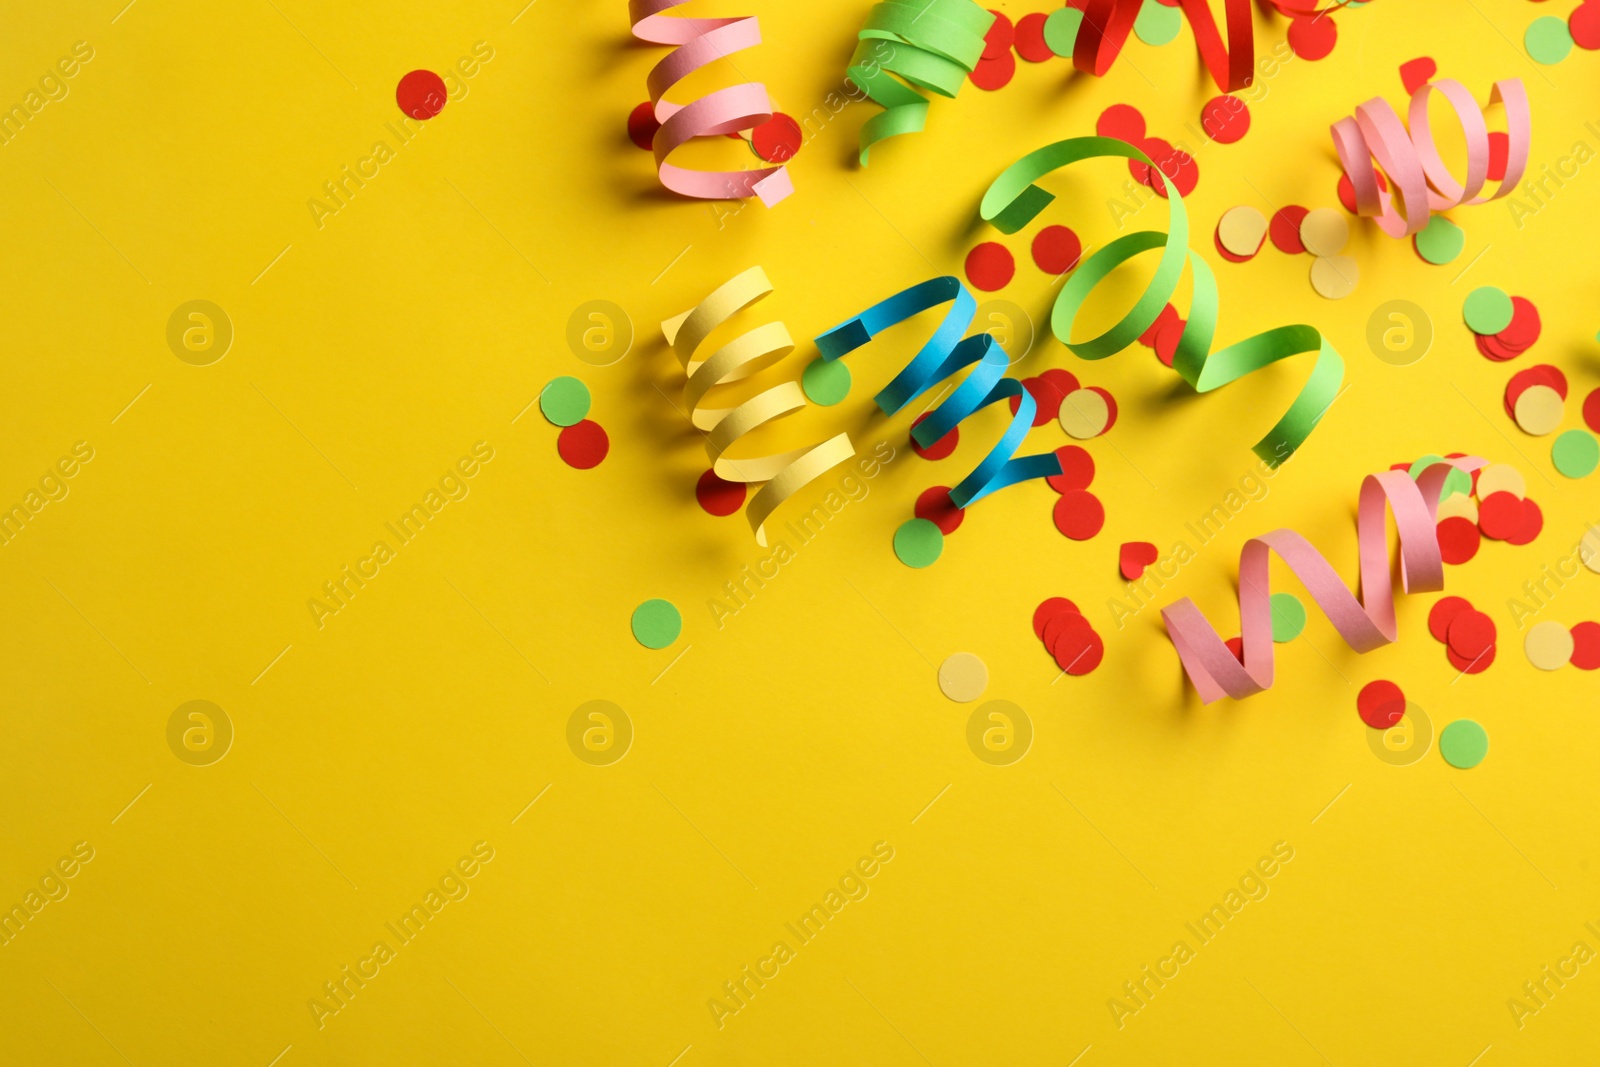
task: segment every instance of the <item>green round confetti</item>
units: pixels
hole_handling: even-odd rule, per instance
[[[631,620],[632,631],[636,639],[647,648],[656,649],[664,648],[673,643],[681,633],[682,621],[679,610],[669,601],[655,597],[642,603],[634,610]]]
[[[1281,643],[1293,640],[1303,631],[1307,620],[1307,612],[1301,601],[1290,593],[1274,593],[1270,598],[1272,621],[1272,635],[1275,642]]]
[[[1414,236],[1416,251],[1426,261],[1435,265],[1447,264],[1459,256],[1464,247],[1465,235],[1461,228],[1442,215],[1434,215],[1424,229]]]
[[[1552,461],[1559,472],[1570,478],[1581,478],[1593,473],[1600,464],[1600,440],[1586,430],[1574,429],[1562,433],[1552,445]]]
[[[1471,475],[1457,468],[1453,468],[1446,478],[1441,496],[1441,501],[1457,494],[1470,496],[1473,486]],[[1408,470],[1408,474],[1415,482],[1429,466],[1445,462],[1444,458],[1430,453],[1418,459]]]
[[[893,543],[895,553],[902,563],[914,568],[923,568],[935,562],[941,556],[944,538],[938,526],[930,520],[918,518],[908,521],[900,526],[894,534]]]
[[[1182,25],[1182,13],[1178,7],[1170,7],[1155,0],[1145,0],[1136,19],[1134,30],[1139,39],[1150,45],[1157,46],[1169,43],[1177,37]]]
[[[811,402],[824,406],[832,406],[845,399],[849,392],[852,384],[850,371],[842,360],[826,361],[818,356],[805,369],[802,376],[802,388]]]
[[[1525,33],[1524,41],[1527,52],[1536,62],[1546,65],[1554,65],[1565,59],[1572,49],[1574,42],[1567,20],[1553,16],[1543,16],[1530,24]]]
[[[1510,296],[1501,289],[1491,286],[1475,288],[1464,301],[1463,314],[1465,322],[1474,333],[1482,335],[1496,335],[1510,325],[1515,310]]]
[[[1049,15],[1044,23],[1043,34],[1045,43],[1056,56],[1071,59],[1084,12],[1077,9],[1064,7],[1056,10]]]
[[[1439,738],[1440,753],[1449,764],[1460,769],[1470,769],[1482,762],[1488,752],[1488,737],[1482,726],[1473,720],[1463,719],[1449,723],[1442,731]]]
[[[539,402],[541,411],[552,424],[563,427],[572,426],[583,420],[590,410],[591,398],[589,391],[581,380],[570,376],[561,376],[550,381],[541,392]]]

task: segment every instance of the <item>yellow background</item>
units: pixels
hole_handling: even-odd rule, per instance
[[[77,440],[95,456],[1,553],[6,720],[0,903],[9,909],[79,840],[96,855],[0,954],[0,1060],[92,1064],[537,1063],[694,1064],[1551,1063],[1594,1059],[1600,980],[1587,966],[1519,1031],[1506,1002],[1600,926],[1600,871],[1594,870],[1594,676],[1532,669],[1506,603],[1598,518],[1594,484],[1564,480],[1499,406],[1511,371],[1544,360],[1569,374],[1568,428],[1596,384],[1592,173],[1587,169],[1518,231],[1504,203],[1452,211],[1469,239],[1456,265],[1433,268],[1365,223],[1355,228],[1356,294],[1330,304],[1308,286],[1309,260],[1270,249],[1237,267],[1211,255],[1210,229],[1233,204],[1336,206],[1329,124],[1372,95],[1400,101],[1399,63],[1426,53],[1483,100],[1493,79],[1523,77],[1533,102],[1535,172],[1595,135],[1597,57],[1537,69],[1519,48],[1525,23],[1549,10],[1515,0],[1385,2],[1341,14],[1330,59],[1291,62],[1257,93],[1244,142],[1200,147],[1182,129],[1211,93],[1187,32],[1161,50],[1136,43],[1102,81],[1025,63],[1005,90],[935,101],[926,133],[885,143],[864,172],[851,163],[866,105],[849,106],[793,162],[794,197],[738,212],[664,196],[622,127],[662,49],[631,44],[621,2],[319,4],[298,0],[109,0],[14,9],[0,47],[0,104],[17,102],[81,39],[95,55],[0,154],[6,341],[0,396],[0,499],[18,502]],[[868,303],[932,274],[960,271],[981,190],[1006,163],[1126,100],[1200,161],[1193,228],[1220,276],[1222,342],[1295,320],[1317,324],[1346,357],[1348,389],[1305,448],[1160,597],[1189,596],[1231,633],[1238,545],[1279,525],[1301,530],[1355,581],[1354,498],[1362,475],[1428,452],[1469,451],[1521,467],[1547,522],[1530,547],[1490,543],[1446,583],[1496,618],[1503,645],[1487,674],[1459,679],[1424,624],[1433,594],[1402,599],[1398,644],[1358,657],[1319,615],[1278,657],[1278,683],[1261,697],[1199,706],[1152,606],[1119,632],[1108,611],[1121,541],[1171,543],[1254,467],[1248,449],[1304,380],[1302,360],[1196,400],[1142,347],[1088,366],[1043,336],[1019,371],[1064,365],[1118,397],[1117,427],[1089,444],[1109,521],[1092,542],[1067,542],[1051,526],[1052,491],[1034,482],[974,506],[931,570],[901,567],[888,545],[919,491],[964,473],[1001,423],[974,419],[955,458],[929,465],[904,445],[911,412],[885,421],[867,399],[917,343],[908,330],[853,357],[854,396],[789,420],[801,439],[849,428],[862,452],[887,439],[898,455],[746,608],[717,628],[706,603],[761,553],[740,516],[714,520],[693,503],[704,450],[674,408],[682,380],[655,324],[756,262],[778,287],[749,322],[784,319],[810,359],[809,338]],[[732,61],[797,116],[838,89],[865,3],[717,5],[710,14],[759,13],[765,43]],[[443,72],[483,40],[495,53],[455,100],[320,229],[306,203],[389,134],[397,79],[417,66]],[[1492,739],[1479,769],[1376,759],[1353,705],[1361,684],[1393,678],[1434,725],[1475,717]],[[481,440],[495,455],[423,533],[320,630],[305,605]],[[480,840],[496,850],[469,887],[321,1029],[308,1005]],[[962,649],[989,663],[989,692],[1026,709],[1036,736],[1020,763],[990,767],[966,747],[967,707],[939,694],[934,664]],[[1530,296],[1543,314],[1544,339],[1510,366],[1480,358],[1458,312],[1479,283]],[[570,470],[532,399],[558,373],[582,377],[613,445],[598,469]],[[1047,595],[1074,597],[1107,639],[1102,668],[1061,680],[1028,621]],[[1091,163],[1059,177],[1047,217],[1103,244],[1123,168]],[[1384,365],[1365,346],[1367,316],[1388,299],[1412,299],[1433,316],[1434,348],[1415,366]],[[172,309],[197,297],[224,307],[236,334],[226,358],[202,368],[175,359],[164,338]],[[614,366],[586,366],[564,340],[572,309],[598,298],[625,308],[638,339]],[[567,748],[567,718],[591,698],[617,702],[636,734],[620,763],[590,767]],[[222,706],[237,734],[221,762],[190,767],[167,748],[168,717],[195,698]],[[881,840],[895,855],[810,945],[785,930]],[[1210,945],[1185,931],[1281,840],[1295,855]],[[706,1003],[782,938],[797,956],[720,1030]],[[1120,1030],[1106,1002],[1183,939],[1197,956]],[[630,610],[655,595],[683,608],[680,641],[650,652],[629,636]],[[1583,571],[1537,618],[1600,618],[1595,576]],[[1051,293],[1018,234],[1014,299],[1041,322]],[[1259,56],[1283,39],[1286,21],[1257,14]],[[732,141],[695,150],[737,167],[754,161]],[[839,482],[831,473],[777,517],[788,521]],[[1030,451],[1062,443],[1053,424],[1031,434]],[[694,84],[738,80],[725,63]],[[1159,203],[1135,221],[1164,229]]]

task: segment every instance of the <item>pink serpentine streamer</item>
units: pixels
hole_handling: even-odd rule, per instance
[[[1506,195],[1519,184],[1528,164],[1531,142],[1531,123],[1528,97],[1519,78],[1494,82],[1489,105],[1499,102],[1504,106],[1509,148],[1505,173],[1493,195],[1479,195],[1487,177],[1490,154],[1488,132],[1483,113],[1469,91],[1457,81],[1444,79],[1420,86],[1411,99],[1408,112],[1410,132],[1389,103],[1378,97],[1358,106],[1354,114],[1331,125],[1331,135],[1342,166],[1354,189],[1359,215],[1375,218],[1380,228],[1392,237],[1405,237],[1426,227],[1432,213],[1461,205],[1478,205]],[[1466,138],[1467,170],[1465,184],[1458,183],[1440,156],[1429,126],[1428,101],[1434,90],[1442,94],[1455,113]],[[1399,192],[1404,206],[1397,210],[1392,193],[1379,188],[1376,161]]]
[[[772,118],[773,107],[764,85],[748,82],[714,91],[685,105],[663,99],[672,87],[703,66],[761,42],[757,17],[693,18],[670,16],[663,13],[688,0],[630,0],[629,11],[633,36],[649,43],[679,45],[653,68],[646,80],[655,117],[661,125],[654,137],[653,149],[660,180],[667,189],[685,196],[702,199],[732,199],[756,195],[770,208],[793,192],[792,182],[784,165],[738,171],[705,171],[688,169],[666,162],[670,153],[696,137],[720,136],[756,127]]]
[[[1292,530],[1279,529],[1247,541],[1241,550],[1239,595],[1243,661],[1238,660],[1189,597],[1161,610],[1168,632],[1189,677],[1205,704],[1225,696],[1241,699],[1269,688],[1273,681],[1273,645],[1269,582],[1269,552],[1279,555],[1347,643],[1361,654],[1396,640],[1397,632],[1384,505],[1394,514],[1400,547],[1402,589],[1407,593],[1436,591],[1443,588],[1443,565],[1435,521],[1440,495],[1452,467],[1470,473],[1486,464],[1475,456],[1432,464],[1415,481],[1404,471],[1386,471],[1366,476],[1360,491],[1358,517],[1361,600],[1351,593],[1332,566],[1304,537]]]

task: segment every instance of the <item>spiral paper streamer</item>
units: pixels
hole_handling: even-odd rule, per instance
[[[1191,24],[1199,53],[1211,77],[1219,89],[1229,92],[1248,87],[1253,79],[1254,47],[1250,0],[1226,0],[1226,21],[1228,44],[1224,44],[1207,0],[1181,0],[1181,8]],[[1076,69],[1098,76],[1106,74],[1126,42],[1143,4],[1143,0],[1088,0],[1074,45],[1073,62]]]
[[[669,16],[663,13],[688,0],[630,0],[629,10],[633,36],[649,43],[679,45],[653,68],[646,83],[659,128],[654,137],[653,150],[661,183],[675,193],[701,199],[734,199],[756,195],[770,208],[794,192],[785,166],[736,171],[702,171],[683,168],[667,162],[668,155],[694,137],[718,136],[756,127],[772,118],[773,107],[763,84],[744,83],[714,91],[684,106],[663,98],[674,85],[707,64],[760,43],[759,21],[753,16],[722,18],[686,18]]]
[[[1310,377],[1285,414],[1254,447],[1255,454],[1276,467],[1299,448],[1337,396],[1343,375],[1343,360],[1322,335],[1310,325],[1291,325],[1270,330],[1212,352],[1218,302],[1215,278],[1203,258],[1188,248],[1188,220],[1178,191],[1167,183],[1169,232],[1139,231],[1119,237],[1086,258],[1075,270],[1052,305],[1051,330],[1065,346],[1083,359],[1099,360],[1127,348],[1153,324],[1177,289],[1186,259],[1193,272],[1193,293],[1188,317],[1173,362],[1174,369],[1199,393],[1210,392],[1291,355],[1317,352]],[[1085,159],[1113,156],[1155,165],[1138,147],[1113,138],[1085,137],[1057,142],[1035,151],[1010,166],[986,191],[980,207],[981,217],[1009,235],[1023,228],[1055,197],[1032,182],[1054,170]],[[1079,343],[1070,340],[1073,322],[1089,294],[1118,266],[1140,253],[1160,249],[1161,259],[1146,290],[1123,319],[1099,336]]]
[[[735,459],[724,455],[731,446],[758,427],[806,407],[807,401],[798,382],[791,380],[768,389],[732,408],[704,407],[705,396],[718,385],[745,379],[763,370],[794,349],[794,343],[781,321],[760,325],[731,340],[705,359],[697,358],[697,349],[717,327],[772,292],[772,286],[760,266],[741,272],[708,295],[697,306],[661,323],[664,335],[677,354],[688,377],[683,396],[694,426],[706,433],[706,447],[716,475],[724,480],[745,483],[766,482],[747,504],[746,513],[759,545],[766,547],[765,521],[782,503],[814,479],[855,454],[847,434],[842,433],[820,443],[785,453]]]
[[[1247,541],[1240,552],[1239,595],[1243,661],[1238,660],[1188,597],[1162,610],[1168,633],[1201,700],[1207,704],[1225,695],[1239,700],[1269,688],[1273,681],[1273,644],[1269,581],[1269,552],[1283,560],[1346,642],[1361,654],[1397,640],[1397,631],[1385,514],[1392,511],[1399,539],[1402,589],[1408,593],[1443,589],[1443,564],[1435,522],[1439,501],[1446,479],[1454,468],[1470,473],[1485,464],[1477,457],[1431,463],[1415,482],[1406,471],[1386,471],[1366,476],[1361,487],[1358,514],[1361,600],[1351,593],[1331,565],[1304,537],[1292,530],[1280,529]]]
[[[976,301],[956,277],[943,276],[913,286],[869,308],[815,339],[823,361],[835,360],[872,340],[877,334],[925,310],[946,303],[952,304],[940,326],[917,354],[874,398],[885,415],[895,414],[939,382],[970,366],[974,368],[943,403],[912,430],[918,445],[931,446],[977,410],[1014,396],[1019,398],[1018,408],[1003,436],[981,463],[949,492],[955,507],[963,507],[997,490],[1027,479],[1061,474],[1060,459],[1053,453],[1016,458],[1015,453],[1033,422],[1036,402],[1016,378],[1005,377],[1009,360],[987,332],[963,338],[976,312]]]
[[[861,128],[859,162],[865,167],[872,146],[890,137],[918,132],[924,127],[929,101],[915,89],[920,88],[953,99],[983,53],[986,35],[996,16],[971,0],[887,0],[872,7],[850,61],[847,77],[886,111],[868,120]]]
[[[1472,96],[1458,81],[1444,79],[1420,86],[1411,98],[1408,113],[1410,131],[1387,101],[1376,97],[1357,107],[1355,114],[1331,125],[1331,135],[1342,166],[1355,191],[1358,214],[1373,218],[1384,232],[1397,238],[1414,234],[1426,226],[1432,213],[1460,205],[1477,205],[1502,197],[1516,188],[1528,165],[1531,141],[1530,105],[1520,78],[1494,82],[1489,105],[1499,102],[1504,106],[1509,151],[1504,175],[1493,195],[1479,195],[1487,177],[1490,154],[1488,132],[1483,113]],[[1428,101],[1434,90],[1442,94],[1455,113],[1465,136],[1467,161],[1466,183],[1458,183],[1439,155],[1429,126]],[[1396,207],[1392,192],[1379,188],[1379,166],[1400,195],[1401,206]]]

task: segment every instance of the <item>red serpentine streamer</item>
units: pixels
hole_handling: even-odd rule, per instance
[[[1228,43],[1224,44],[1207,0],[1180,0],[1182,9],[1193,29],[1198,50],[1207,69],[1219,89],[1229,92],[1248,87],[1253,79],[1254,49],[1251,0],[1225,0]],[[1088,0],[1074,46],[1073,61],[1076,69],[1102,77],[1111,67],[1133,28],[1144,0]]]
[[[1454,468],[1470,473],[1486,464],[1481,458],[1467,457],[1429,465],[1415,482],[1406,471],[1386,471],[1366,476],[1360,489],[1358,516],[1361,600],[1351,593],[1332,566],[1304,537],[1292,530],[1282,528],[1249,540],[1240,551],[1239,592],[1243,662],[1236,658],[1189,597],[1162,609],[1162,615],[1184,667],[1204,704],[1226,695],[1238,699],[1269,689],[1273,680],[1273,644],[1269,581],[1270,552],[1283,559],[1342,637],[1357,652],[1366,653],[1398,638],[1384,504],[1393,514],[1400,544],[1401,582],[1405,592],[1428,592],[1443,589],[1443,564],[1435,520],[1444,482]]]
[[[688,0],[630,0],[629,11],[633,36],[649,43],[679,45],[653,68],[646,81],[655,117],[661,124],[652,143],[661,183],[675,193],[701,199],[741,199],[755,194],[770,208],[794,191],[787,170],[782,166],[735,171],[697,171],[666,162],[675,149],[694,138],[717,136],[755,128],[773,117],[773,106],[763,84],[748,82],[716,90],[684,106],[663,99],[670,89],[698,69],[761,42],[757,17],[693,18],[670,16],[663,13]]]

